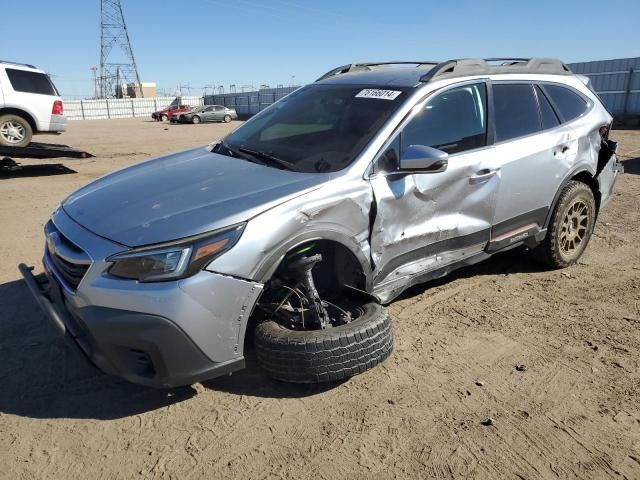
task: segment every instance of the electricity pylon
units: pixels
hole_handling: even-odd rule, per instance
[[[122,97],[122,85],[132,83],[137,85],[137,95],[143,96],[142,87],[122,10],[121,0],[101,0],[101,41],[99,87],[100,98]]]

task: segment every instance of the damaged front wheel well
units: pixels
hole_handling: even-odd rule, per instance
[[[296,246],[288,251],[273,274],[272,279],[281,277],[285,275],[291,261],[302,254],[307,255],[322,254],[322,260],[313,268],[313,276],[318,290],[321,294],[330,296],[338,294],[347,286],[363,291],[367,290],[367,277],[358,259],[350,249],[338,242],[330,240],[312,240]]]

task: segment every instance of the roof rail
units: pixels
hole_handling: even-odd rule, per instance
[[[38,68],[33,65],[15,62],[2,60],[0,58],[0,63],[14,65],[18,66],[22,66],[35,69]]]
[[[534,73],[568,75],[572,73],[568,66],[558,59],[548,58],[490,58],[488,59],[460,59],[443,62],[437,65],[419,79],[422,82],[428,82],[436,78],[444,78],[457,77],[471,75],[482,75],[512,73]],[[502,65],[493,65],[488,62],[502,62]]]
[[[414,65],[418,66],[425,65],[437,65],[441,62],[435,61],[386,61],[384,62],[377,62],[355,63],[345,65],[332,69],[317,79],[316,82],[337,75],[357,71],[368,71],[372,69],[371,67],[390,65]]]

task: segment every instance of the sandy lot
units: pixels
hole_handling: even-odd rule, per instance
[[[43,225],[52,209],[71,191],[106,172],[163,153],[210,142],[236,125],[170,126],[136,119],[71,123],[69,131],[57,140],[92,151],[97,158],[60,162],[77,173],[61,174],[59,169],[31,168],[14,177],[0,176],[0,478],[294,478],[299,479],[388,478],[640,479],[640,150],[640,132],[615,131],[628,172],[619,179],[615,197],[602,213],[590,246],[578,265],[562,271],[545,271],[518,252],[506,253],[444,279],[411,290],[389,307],[396,328],[396,349],[391,358],[378,368],[334,387],[299,387],[274,382],[261,373],[249,354],[249,369],[232,376],[173,391],[150,390],[98,373],[50,328],[20,279],[16,266],[21,260],[39,266]],[[515,364],[526,364],[526,371],[516,371]],[[490,416],[494,425],[481,424]]]

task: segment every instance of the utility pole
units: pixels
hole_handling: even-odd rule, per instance
[[[116,90],[121,88],[120,81],[137,85],[136,95],[144,96],[136,63],[134,57],[129,36],[122,9],[121,0],[101,0],[100,10],[101,14],[101,38],[100,61],[99,94],[100,98],[110,98],[117,95]]]
[[[97,73],[97,66],[93,66],[89,68],[92,71],[93,75],[94,90],[94,94],[93,98],[96,99],[98,98],[98,92]]]

